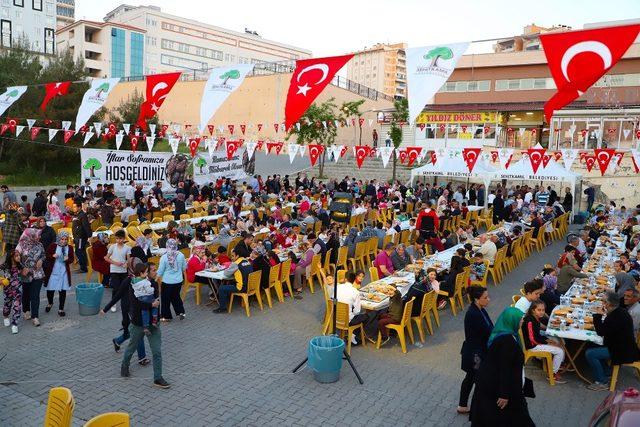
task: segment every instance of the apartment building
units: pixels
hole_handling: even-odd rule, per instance
[[[32,51],[44,54],[55,54],[56,5],[55,0],[1,0],[0,17],[0,48],[10,48],[19,43],[25,43]]]
[[[59,29],[70,24],[74,22],[75,14],[75,0],[56,0],[56,7],[57,29]]]
[[[354,58],[347,63],[347,79],[377,90],[387,95],[397,98],[405,98],[407,93],[406,78],[406,58],[405,51],[407,46],[404,42],[394,44],[377,44],[371,47],[355,53]]]
[[[69,48],[75,58],[83,58],[88,72],[93,77],[107,77],[144,76],[145,30],[127,25],[115,23],[80,20],[57,30],[57,48],[59,53]]]
[[[537,50],[541,50],[540,40],[539,36],[544,33],[553,32],[570,31],[571,27],[564,25],[556,25],[549,27],[543,27],[532,23],[532,24],[525,26],[521,35],[499,40],[493,47],[495,53],[502,53],[526,51]]]
[[[302,48],[261,38],[255,31],[247,30],[243,33],[169,14],[154,6],[137,6],[121,5],[106,15],[104,19],[107,23],[129,25],[146,30],[145,63],[144,73],[148,74],[178,70],[203,70],[227,64],[289,61],[311,57],[311,52]]]

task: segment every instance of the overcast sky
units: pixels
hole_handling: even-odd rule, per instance
[[[465,0],[449,1],[405,0],[373,0],[275,1],[239,0],[229,3],[211,0],[128,0],[126,4],[137,5],[154,4],[165,12],[238,31],[244,31],[245,27],[259,33],[262,37],[311,50],[314,56],[326,56],[358,50],[379,42],[406,42],[411,46],[417,46],[502,37],[520,34],[525,25],[532,23],[543,26],[563,24],[580,30],[585,23],[627,19],[640,17],[639,0],[541,0],[529,1],[507,0]],[[105,14],[123,2],[116,0],[76,0],[76,19],[102,20]],[[480,52],[488,48],[489,44],[474,45],[471,51]]]

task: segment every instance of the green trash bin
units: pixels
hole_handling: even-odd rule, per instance
[[[82,283],[77,285],[76,286],[76,300],[79,305],[79,315],[86,316],[95,315],[99,313],[104,289],[103,285],[99,283]]]
[[[334,335],[329,336],[318,336],[311,339],[308,348],[308,365],[312,370],[314,374],[314,378],[321,383],[332,383],[338,381],[342,364],[343,353],[345,344],[343,340]]]

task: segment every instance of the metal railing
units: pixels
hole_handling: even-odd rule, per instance
[[[393,102],[394,98],[383,93],[340,76],[336,76],[332,79],[331,84],[374,101],[381,99]],[[295,68],[295,61],[285,61],[281,62],[262,62],[256,63],[252,72],[247,76],[264,76],[268,75],[292,73]],[[203,81],[208,78],[212,68],[199,70],[193,69],[184,69],[179,80],[184,81]],[[138,81],[143,80],[145,76],[129,76],[121,78],[121,82]]]

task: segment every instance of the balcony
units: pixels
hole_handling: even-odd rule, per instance
[[[83,44],[85,51],[89,51],[101,54],[103,53],[103,47],[101,44],[85,41]]]
[[[104,62],[102,60],[90,59],[84,59],[85,67],[89,69],[102,70],[104,66]]]

